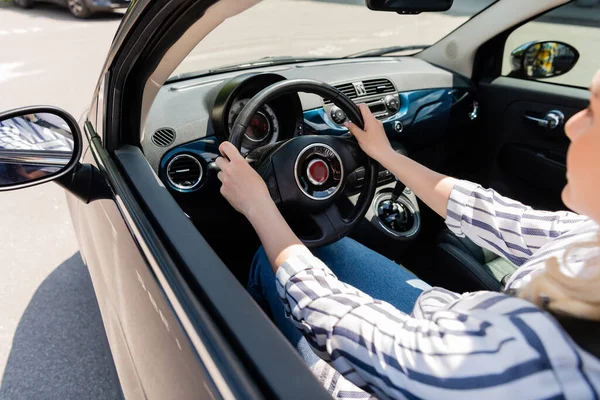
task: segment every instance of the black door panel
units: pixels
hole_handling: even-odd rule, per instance
[[[497,160],[497,165],[500,173],[507,175],[507,178],[520,181],[526,185],[529,189],[534,188],[538,191],[544,191],[554,198],[558,198],[562,190],[566,183],[566,168],[565,161],[558,158],[565,157],[559,153],[555,155],[548,153],[544,150],[533,147],[532,148],[516,144],[509,144],[501,147]]]
[[[507,196],[517,199],[535,208],[548,209],[567,209],[561,199],[561,192],[566,182],[566,153],[570,142],[564,132],[564,124],[554,129],[548,129],[526,117],[543,118],[550,112],[556,110],[565,115],[565,122],[576,113],[587,106],[589,93],[585,90],[551,84],[502,77],[479,85],[479,96],[481,103],[482,129],[473,149],[482,166],[480,182],[490,186]]]

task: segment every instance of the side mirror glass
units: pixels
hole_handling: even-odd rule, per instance
[[[453,3],[453,0],[366,0],[366,4],[369,9],[377,11],[393,11],[402,14],[417,14],[421,12],[433,12],[446,11],[450,9]]]
[[[567,73],[574,67],[579,58],[579,52],[572,46],[565,43],[552,41],[529,42],[514,50],[511,54],[512,71],[510,76],[532,79],[542,79],[556,77]]]
[[[81,138],[79,129],[73,117],[64,111],[53,107],[29,107],[0,114],[0,191],[26,187],[45,182],[59,177],[71,171],[78,162],[81,152]]]

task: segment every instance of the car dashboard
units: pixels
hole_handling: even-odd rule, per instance
[[[248,100],[271,84],[287,79],[311,79],[328,83],[344,93],[356,103],[366,103],[377,118],[381,121],[392,144],[400,152],[417,152],[423,148],[434,146],[459,124],[469,122],[475,112],[472,89],[468,80],[413,57],[375,57],[377,58],[331,60],[274,66],[188,79],[165,84],[160,91],[149,113],[142,138],[142,148],[151,166],[186,213],[201,230],[210,230],[214,235],[225,222],[235,220],[233,211],[220,195],[214,160],[218,157],[218,145],[228,138],[231,125]],[[259,147],[303,135],[344,135],[348,130],[344,127],[345,115],[338,107],[316,95],[305,93],[292,93],[277,98],[262,107],[252,119],[242,143],[242,152],[248,152]],[[361,188],[360,170],[355,175],[348,178],[345,190],[350,197]],[[393,183],[393,175],[381,168],[378,180],[379,189],[388,189]],[[416,198],[406,202],[414,214],[418,212]],[[390,237],[390,229],[379,226],[379,232]],[[377,213],[377,205],[374,204],[370,217]]]
[[[282,79],[311,79],[326,82],[338,88],[357,103],[368,103],[372,111],[383,123],[391,139],[436,139],[415,131],[418,124],[432,119],[447,120],[450,108],[469,94],[471,87],[468,80],[413,57],[375,57],[377,58],[332,60],[259,68],[249,71],[231,72],[164,84],[151,108],[144,127],[141,146],[154,171],[160,173],[160,167],[166,155],[171,158],[184,149],[179,146],[197,141],[225,140],[230,124],[247,100],[264,88]],[[268,138],[256,137],[253,143],[245,137],[245,144],[262,145],[272,141],[286,139],[279,133],[296,135],[309,134],[343,134],[347,131],[336,116],[336,106],[314,94],[300,93],[275,100],[261,111],[262,121],[255,121],[259,128],[261,122],[268,127]],[[438,131],[443,135],[444,126],[440,126]]]

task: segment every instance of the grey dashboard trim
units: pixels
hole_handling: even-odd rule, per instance
[[[176,91],[174,92],[201,88],[207,86],[212,86],[223,83],[225,79],[216,79],[218,80],[213,80],[205,82],[199,83],[186,84],[182,85],[174,84],[169,88],[169,91]]]
[[[335,85],[335,84],[381,78],[389,79],[400,92],[413,90],[449,87],[468,87],[470,82],[450,72],[432,65],[425,61],[412,57],[374,57],[362,59],[351,59],[329,60],[259,68],[251,70],[237,71],[197,78],[165,85],[161,88],[151,108],[142,134],[141,143],[144,153],[153,169],[157,171],[160,160],[169,149],[177,146],[213,134],[210,114],[217,87],[225,81],[243,73],[254,72],[267,72],[280,74],[288,79],[306,78],[319,80]],[[161,127],[170,127],[176,131],[176,139],[171,146],[159,148],[151,142],[149,133]],[[299,93],[303,110],[308,110],[323,107],[323,101],[319,96],[303,93]]]

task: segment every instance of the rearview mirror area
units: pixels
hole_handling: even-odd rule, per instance
[[[579,59],[579,52],[572,46],[565,43],[553,41],[540,41],[538,42],[530,42],[520,46],[511,53],[511,57],[512,71],[509,76],[530,79],[546,79],[563,75],[570,71],[576,64]]]
[[[369,9],[377,11],[392,11],[401,14],[418,14],[422,12],[437,12],[446,11],[450,9],[453,3],[453,0],[366,0],[366,4]]]
[[[52,107],[28,107],[7,112],[0,114],[0,191],[9,190],[26,187],[56,179],[71,171],[78,162],[81,155],[81,135],[76,122],[72,116],[63,110]]]

